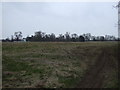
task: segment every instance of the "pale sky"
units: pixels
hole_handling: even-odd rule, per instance
[[[34,32],[38,31],[42,31],[48,33],[46,34],[55,33],[56,35],[61,34],[65,34],[65,32],[76,33],[79,35],[83,34],[84,33],[90,33],[93,35],[111,35],[118,36],[118,32],[117,25],[116,26],[118,19],[117,8],[116,10],[113,6],[117,5],[117,3],[115,2],[15,2],[5,2],[1,4],[0,3],[0,7],[2,4],[2,38],[10,37],[17,31],[22,31],[24,37],[34,34]],[[1,24],[1,20],[0,22]]]

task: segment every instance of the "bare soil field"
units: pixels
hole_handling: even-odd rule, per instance
[[[6,43],[2,43],[2,71],[3,69],[2,76],[2,84],[3,88],[118,88],[118,42],[4,42]]]

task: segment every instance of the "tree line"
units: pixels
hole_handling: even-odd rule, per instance
[[[20,31],[16,32],[15,31],[14,35],[11,35],[11,39],[9,38],[4,39],[1,41],[5,42],[8,41],[6,42],[10,41],[8,42],[20,41],[24,41],[39,42],[50,42],[48,41],[53,42],[77,42],[92,41],[118,41],[119,39],[114,36],[109,35],[101,36],[92,36],[91,33],[87,33],[85,34],[79,35],[75,33],[71,34],[68,32],[67,32],[64,34],[60,34],[57,36],[53,33],[49,34],[43,33],[45,32],[39,31],[35,32],[34,35],[28,36],[26,38],[22,38],[22,32]]]

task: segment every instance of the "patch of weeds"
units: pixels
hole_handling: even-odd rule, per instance
[[[63,83],[65,88],[75,88],[73,87],[77,84],[78,78],[76,77],[75,79],[75,77],[71,75],[71,76],[68,77],[58,76],[58,79],[60,83]]]
[[[8,71],[16,72],[21,73],[21,71],[25,71],[24,75],[26,76],[27,75],[32,75],[33,73],[37,73],[41,75],[44,75],[42,74],[46,71],[42,68],[39,68],[39,69],[35,67],[31,67],[28,63],[24,62],[22,62],[18,61],[18,62],[13,59],[8,58],[6,57],[2,57],[4,58],[3,63],[4,66],[6,66],[5,71],[7,70]],[[5,78],[7,76],[8,78],[8,75],[5,75]],[[10,76],[10,75],[9,74],[9,76]]]
[[[43,58],[56,59],[61,59],[59,60],[63,59],[66,59],[67,57],[68,56],[58,55],[57,55],[53,53],[54,54],[35,54],[29,55],[29,57],[36,58]]]
[[[118,72],[115,72],[117,71],[113,69],[114,71],[109,71],[111,72],[105,75],[108,75],[104,83],[104,86],[102,87],[107,88],[119,88],[120,86],[119,87],[119,83],[118,79],[119,81],[118,76]]]
[[[26,69],[26,74],[25,75],[39,74],[42,78],[43,76],[43,75],[45,72],[45,70],[43,69],[31,68],[27,70]]]
[[[119,88],[119,84],[118,80],[112,80],[110,83],[109,81],[105,87],[106,88]]]
[[[9,58],[3,57],[4,61],[3,59],[3,65],[5,65],[6,66],[8,71],[12,71],[16,72],[17,71],[18,72],[22,70],[26,70],[30,68],[30,67],[27,63],[23,62],[18,62],[20,61],[16,62],[15,60]]]

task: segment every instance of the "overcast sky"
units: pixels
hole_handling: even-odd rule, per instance
[[[118,20],[117,9],[113,8],[117,3],[115,2],[37,2],[12,2],[5,2],[7,3],[2,3],[2,38],[10,37],[17,31],[22,31],[24,37],[34,34],[34,32],[38,31],[42,31],[48,33],[46,34],[55,33],[56,35],[60,34],[64,34],[65,32],[76,33],[79,35],[83,34],[84,33],[90,33],[93,35],[111,35],[118,36],[117,21]]]

